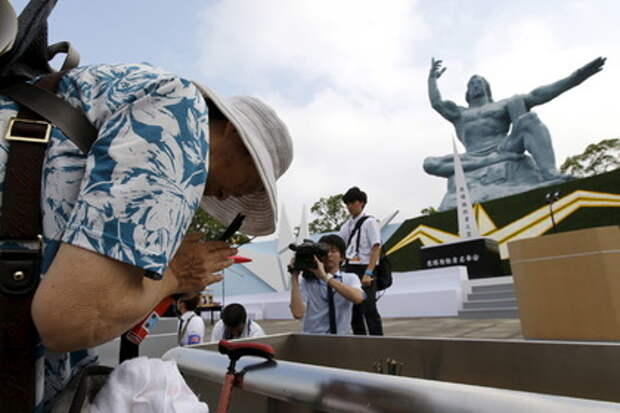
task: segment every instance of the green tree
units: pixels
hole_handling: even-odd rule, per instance
[[[581,178],[595,175],[614,170],[620,167],[620,139],[606,139],[596,143],[588,145],[583,153],[578,155],[568,157],[560,167],[561,172],[570,174]]]
[[[193,233],[197,232],[203,234],[203,240],[215,240],[223,233],[226,228],[227,227],[201,209],[199,208],[195,214],[190,225],[188,232]],[[237,231],[230,241],[235,244],[243,244],[249,240],[248,236]]]
[[[435,207],[431,206],[424,208],[419,212],[423,215],[430,215],[435,214],[439,212]]]
[[[310,210],[310,212],[319,217],[309,223],[309,232],[312,234],[337,231],[340,227],[348,218],[348,212],[342,200],[342,194],[337,194],[326,198],[322,197],[318,201],[314,203]]]

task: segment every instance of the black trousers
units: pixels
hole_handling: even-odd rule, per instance
[[[383,335],[383,331],[381,318],[376,306],[376,295],[377,291],[376,280],[373,280],[372,284],[367,287],[361,286],[366,294],[366,299],[360,304],[354,304],[352,312],[352,318],[351,324],[354,335]],[[361,280],[368,265],[348,264],[344,268],[345,272],[356,273]]]

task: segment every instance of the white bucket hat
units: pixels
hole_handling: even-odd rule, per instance
[[[287,127],[271,108],[256,98],[245,96],[238,96],[223,100],[209,89],[199,84],[195,83],[207,102],[210,112],[219,110],[223,116],[233,124],[253,160],[264,187],[264,191],[238,197],[231,196],[223,200],[210,196],[203,196],[201,206],[206,212],[225,225],[229,224],[239,212],[246,216],[240,231],[250,235],[267,235],[275,232],[277,220],[277,196],[276,181],[290,166],[293,156],[293,146]]]

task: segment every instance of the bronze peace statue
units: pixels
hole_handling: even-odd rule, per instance
[[[436,81],[446,72],[441,60],[432,59],[428,79],[428,92],[431,105],[438,113],[454,125],[457,137],[465,145],[466,153],[459,155],[463,166],[473,202],[478,202],[522,192],[533,188],[567,180],[572,177],[560,173],[556,168],[555,156],[549,131],[536,114],[530,111],[533,107],[546,103],[581,83],[602,69],[606,59],[598,57],[575,71],[568,76],[550,84],[538,87],[530,92],[497,101],[493,100],[489,82],[482,76],[474,75],[469,80],[465,97],[468,107],[459,106],[450,100],[443,100]],[[426,172],[433,175],[449,178],[448,191],[439,209],[444,210],[455,207],[453,155],[426,158],[423,167]]]

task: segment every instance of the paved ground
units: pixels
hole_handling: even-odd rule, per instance
[[[384,330],[385,335],[392,336],[444,337],[449,338],[473,338],[496,339],[523,339],[519,319],[472,319],[450,318],[395,318],[383,320]],[[294,332],[298,332],[302,329],[300,322],[295,320],[259,320],[259,324],[263,327],[267,334],[272,334]],[[205,336],[209,337],[211,333],[211,327],[207,321],[207,331]]]

